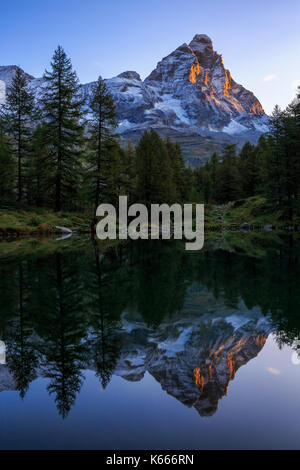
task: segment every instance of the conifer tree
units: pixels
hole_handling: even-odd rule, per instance
[[[136,149],[137,163],[137,191],[138,199],[145,204],[162,203],[171,203],[176,202],[176,188],[173,176],[173,171],[169,155],[165,144],[155,131],[151,129],[150,132],[145,132],[140,140]]]
[[[300,97],[298,93],[297,98],[289,105],[285,111],[281,111],[278,106],[275,107],[271,124],[271,130],[268,137],[268,141],[265,163],[265,194],[270,204],[274,207],[281,210],[283,219],[293,223],[296,215],[300,213],[298,193],[299,195],[300,167],[300,140],[299,136],[300,128]]]
[[[13,189],[15,173],[15,167],[13,159],[12,149],[8,138],[5,134],[5,119],[2,108],[0,111],[0,200],[10,201],[13,197]]]
[[[84,299],[83,290],[84,281],[81,276],[82,262],[77,253],[72,256],[66,256],[58,252],[53,256],[45,260],[47,265],[44,270],[41,262],[37,272],[37,278],[41,272],[40,289],[35,289],[35,294],[38,298],[38,302],[42,302],[43,307],[38,310],[40,314],[37,321],[39,325],[39,333],[43,336],[44,340],[40,346],[43,358],[41,362],[41,367],[44,376],[50,379],[47,389],[50,394],[54,394],[57,407],[60,414],[63,418],[67,416],[76,399],[82,385],[83,377],[82,371],[85,351],[85,347],[82,340],[85,336],[86,322],[83,303]]]
[[[267,166],[268,153],[269,149],[269,139],[267,135],[262,134],[259,139],[256,149],[256,153],[257,157],[256,157],[258,169],[259,169],[259,174],[257,192],[260,194],[264,194],[265,192],[267,174],[266,170]]]
[[[234,145],[230,145],[225,147],[222,157],[222,162],[219,166],[218,177],[219,182],[216,196],[217,202],[221,203],[225,203],[231,201],[237,200],[240,195],[240,181],[238,169],[237,165],[236,146]]]
[[[13,319],[9,324],[7,341],[9,348],[10,354],[8,358],[8,367],[11,374],[13,375],[16,387],[22,399],[24,398],[30,384],[36,377],[36,369],[38,362],[36,351],[34,349],[32,338],[33,330],[31,322],[31,313],[29,298],[30,300],[31,289],[29,281],[29,267],[27,263],[21,261],[18,266],[17,271],[17,276],[16,302]]]
[[[217,177],[218,173],[219,159],[216,153],[214,153],[211,158],[210,165],[210,169],[211,189],[211,201],[215,203],[215,195],[217,191],[218,178]]]
[[[259,173],[260,169],[257,162],[257,151],[255,147],[248,142],[243,146],[243,147],[239,157],[239,169],[241,177],[241,190],[243,197],[250,197],[256,195],[259,184]]]
[[[28,87],[28,82],[25,73],[18,67],[13,78],[11,86],[8,91],[6,107],[8,126],[8,131],[11,139],[14,157],[17,159],[17,198],[18,202],[22,201],[24,194],[24,173],[26,169],[28,154],[28,146],[33,126],[34,110],[34,97],[32,92]]]
[[[120,308],[119,316],[122,310],[122,295],[118,295],[117,303],[111,292],[115,281],[111,279],[109,270],[105,270],[104,266],[101,264],[99,251],[97,243],[94,242],[95,263],[92,265],[93,269],[92,275],[89,284],[93,315],[92,320],[92,326],[89,339],[96,370],[96,375],[101,381],[103,389],[106,388],[110,380],[120,354],[120,349],[121,345],[116,330],[117,320],[114,318],[115,304]],[[117,272],[113,271],[113,279]],[[120,290],[119,294],[123,294]]]
[[[202,173],[203,175],[202,181],[203,195],[204,200],[206,203],[210,203],[212,199],[212,181],[210,171],[210,166],[208,162],[207,161],[204,167]]]
[[[121,194],[122,182],[123,181],[122,174],[123,170],[122,163],[122,151],[119,145],[114,139],[110,141],[106,141],[104,145],[104,150],[105,158],[103,162],[101,173],[101,178],[102,184],[100,200],[110,203],[117,206],[118,202],[118,199]]]
[[[176,202],[184,202],[184,175],[185,165],[181,150],[180,144],[173,144],[169,138],[168,138],[166,142],[166,146],[169,156],[173,172],[173,176],[176,193]]]
[[[121,151],[121,195],[127,195],[130,203],[134,202],[136,198],[136,157],[135,150],[130,142],[128,142],[125,149]]]
[[[51,164],[54,170],[55,202],[54,206],[56,211],[60,211],[63,207],[73,208],[75,204],[78,193],[82,162],[82,143],[84,127],[83,122],[84,113],[82,109],[83,101],[80,91],[80,87],[76,73],[73,71],[71,61],[67,56],[62,47],[58,46],[54,53],[50,71],[46,70],[44,75],[45,85],[43,96],[41,100],[43,118],[47,125],[47,142],[51,147],[49,158],[51,158]]]
[[[284,146],[285,132],[283,124],[283,113],[280,108],[276,106],[273,113],[271,124],[271,129],[269,141],[269,154],[267,158],[266,179],[266,185],[265,192],[267,197],[272,204],[281,207],[283,206],[284,192],[284,167],[283,163],[284,159]]]
[[[288,205],[289,220],[293,221],[295,215],[300,213],[299,191],[300,181],[300,86],[297,95],[295,99],[288,107],[286,111],[285,121],[287,137],[285,144],[285,151],[286,155],[285,162],[285,171],[286,175],[285,181]]]
[[[53,186],[55,175],[53,166],[51,164],[50,146],[47,142],[47,126],[45,123],[41,123],[35,129],[32,136],[28,164],[28,171],[27,178],[28,182],[27,197],[29,203],[39,207],[51,204],[54,196],[53,191]]]
[[[115,105],[111,95],[108,90],[104,80],[100,76],[93,87],[89,103],[91,112],[91,118],[89,121],[89,136],[88,169],[90,185],[92,193],[94,205],[94,214],[100,202],[101,195],[101,191],[108,186],[108,180],[112,178],[113,166],[113,162],[110,161],[109,149],[113,148],[109,145],[114,141],[113,131],[117,126],[117,119]],[[93,225],[95,224],[95,217],[94,215]],[[106,170],[102,172],[103,168]]]
[[[202,176],[203,176],[201,172],[200,171],[197,178],[197,172],[191,168],[189,167],[185,168],[184,175],[184,202],[195,202],[196,197],[197,198],[196,194],[199,194],[202,199],[204,200],[204,195],[202,189]]]

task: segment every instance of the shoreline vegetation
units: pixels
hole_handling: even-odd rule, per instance
[[[65,227],[75,233],[83,234],[91,232],[90,229],[91,214],[85,214],[74,212],[63,212],[57,213],[53,211],[42,208],[35,207],[11,208],[0,208],[0,238],[14,238],[22,236],[43,236],[59,234],[63,232],[60,227]]]
[[[44,236],[59,235],[64,233],[63,227],[69,230],[74,234],[91,234],[91,223],[92,213],[68,212],[55,212],[44,208],[32,207],[0,207],[0,239],[13,238],[29,236]],[[256,196],[223,205],[219,205],[209,204],[205,205],[205,232],[219,232],[225,230],[231,231],[240,230],[290,230],[300,231],[300,217],[292,224],[283,220],[281,211],[273,212],[267,203],[266,198]]]

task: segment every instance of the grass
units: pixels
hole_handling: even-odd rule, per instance
[[[49,235],[61,232],[55,226],[63,226],[80,233],[85,233],[90,231],[91,215],[71,212],[64,212],[56,213],[46,209],[29,207],[19,208],[12,207],[8,208],[0,208],[0,236],[37,235]],[[214,232],[221,229],[220,221],[214,211],[214,206],[205,206],[205,230]]]
[[[68,228],[75,232],[82,233],[90,233],[91,214],[86,213],[64,212],[56,213],[47,209],[31,207],[9,207],[7,208],[0,208],[0,236],[5,237],[24,235],[50,235],[62,232],[55,226],[63,226]],[[288,222],[284,221],[284,215],[282,211],[276,210],[268,204],[265,198],[261,196],[256,196],[250,198],[233,202],[224,206],[210,205],[205,205],[205,231],[213,233],[222,231],[222,229],[234,229],[239,228],[244,224],[248,224],[256,228],[261,228],[265,226],[271,226],[280,229],[292,224]],[[300,226],[300,219],[293,223]]]
[[[286,226],[300,223],[300,221],[295,220],[293,224],[284,220],[284,216],[283,211],[275,208],[267,203],[267,200],[261,196],[257,196],[231,203],[225,215],[225,221],[226,225],[239,225],[248,224],[257,228],[266,226],[270,226],[280,228],[286,227]]]
[[[34,234],[43,235],[54,233],[60,233],[60,230],[55,227],[57,226],[63,226],[75,231],[83,233],[89,231],[91,218],[90,215],[81,213],[70,213],[64,212],[56,213],[47,209],[35,208],[25,208],[10,208],[0,209],[0,235],[17,235],[21,234],[28,235]]]

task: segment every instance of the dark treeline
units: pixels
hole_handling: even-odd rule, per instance
[[[51,208],[57,211],[86,209],[95,213],[95,208],[102,202],[117,204],[119,195],[127,195],[131,201],[160,202],[180,202],[188,198],[189,180],[185,181],[186,171],[180,147],[168,140],[164,141],[153,131],[146,132],[135,149],[129,143],[125,148],[121,147],[115,131],[118,125],[115,106],[104,80],[100,77],[93,85],[87,96],[83,96],[76,73],[72,70],[72,64],[60,45],[54,54],[49,71],[45,71],[42,92],[35,97],[24,72],[18,68],[7,94],[6,104],[1,106],[0,113],[0,202]]]
[[[151,328],[155,328],[164,320],[170,319],[184,310],[185,301],[197,284],[200,290],[205,287],[215,298],[223,301],[229,310],[238,309],[242,300],[248,309],[259,307],[264,315],[271,314],[280,342],[292,343],[300,334],[299,314],[300,303],[299,268],[299,250],[294,244],[292,235],[286,241],[282,238],[272,250],[268,243],[268,250],[262,258],[251,257],[224,250],[208,250],[192,255],[186,252],[180,242],[135,242],[100,253],[96,243],[78,247],[65,247],[50,254],[13,256],[0,265],[0,337],[7,345],[7,363],[21,397],[24,397],[30,384],[39,374],[49,380],[48,391],[54,398],[60,414],[64,417],[68,414],[81,388],[84,378],[82,371],[87,367],[94,369],[102,387],[106,387],[114,371],[122,349],[122,341],[127,341],[122,334],[122,313],[144,321]]]
[[[207,203],[225,204],[229,202],[260,195],[265,197],[267,201],[274,210],[281,210],[283,219],[293,222],[300,213],[300,202],[299,198],[300,186],[300,92],[297,97],[284,112],[276,107],[273,114],[270,132],[266,135],[262,135],[257,146],[246,143],[238,156],[235,145],[227,146],[221,156],[214,154],[205,166],[193,172],[193,184],[196,189],[199,199]]]

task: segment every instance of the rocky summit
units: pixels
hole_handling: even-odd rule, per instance
[[[116,101],[122,128],[150,127],[170,127],[182,130],[186,129],[216,131],[222,131],[230,134],[239,133],[246,130],[261,131],[265,130],[266,118],[263,108],[253,93],[247,90],[233,80],[229,71],[225,68],[222,56],[214,51],[212,41],[205,35],[196,35],[191,43],[182,45],[159,63],[154,71],[142,82],[139,76],[133,72],[127,72],[107,81]]]
[[[210,151],[219,151],[225,144],[236,143],[241,146],[248,140],[255,143],[261,134],[268,131],[269,118],[265,113],[260,102],[252,93],[234,81],[229,70],[225,68],[222,55],[214,50],[212,41],[206,34],[197,34],[189,44],[185,43],[159,62],[156,67],[143,82],[136,71],[126,71],[113,78],[107,79],[106,83],[116,103],[119,120],[119,132],[124,139],[137,140],[145,130],[151,127],[155,129],[163,136],[169,135],[183,146],[186,157],[208,157]],[[0,71],[0,94],[4,101],[5,89],[9,88],[16,66],[1,66]],[[26,75],[31,87],[40,95],[43,80]],[[94,82],[82,85],[82,92],[88,101]]]
[[[112,79],[107,80],[107,84],[117,104],[117,108],[120,121],[120,131],[124,132],[153,127],[161,130],[165,128],[185,133],[205,134],[222,132],[229,135],[235,135],[248,133],[259,134],[268,130],[268,119],[260,103],[253,93],[235,82],[231,76],[230,71],[225,68],[222,56],[214,50],[212,41],[207,35],[196,35],[190,44],[183,44],[157,64],[155,69],[143,82],[137,72],[125,72]],[[84,89],[88,96],[92,84],[86,84]]]

